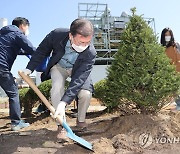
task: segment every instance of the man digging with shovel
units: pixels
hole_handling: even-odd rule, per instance
[[[59,28],[52,31],[48,34],[40,44],[35,53],[33,54],[31,59],[27,66],[23,71],[24,74],[27,75],[31,74],[40,63],[48,56],[50,56],[50,60],[44,73],[42,74],[43,80],[50,74],[52,81],[51,98],[52,104],[56,110],[54,115],[55,119],[59,114],[62,121],[66,120],[65,119],[65,109],[66,105],[70,104],[77,95],[78,99],[78,114],[76,124],[79,129],[83,129],[88,126],[85,121],[86,113],[89,106],[91,97],[92,97],[93,87],[92,81],[90,75],[93,65],[95,61],[96,53],[95,49],[91,41],[93,34],[93,26],[89,20],[83,19],[75,19],[71,24],[70,29],[65,29]],[[66,131],[58,122],[58,132],[57,137],[58,139],[67,140]],[[66,91],[64,91],[65,81],[69,76],[71,79],[69,86]]]

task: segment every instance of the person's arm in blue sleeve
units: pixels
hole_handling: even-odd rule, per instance
[[[26,68],[32,70],[30,71],[34,71],[38,66],[38,65],[42,63],[45,58],[49,56],[53,48],[53,31],[51,31],[44,39],[40,44],[36,51],[32,56],[31,59],[28,64]]]
[[[23,50],[22,49],[18,55],[32,55],[36,50],[35,46],[34,48],[32,44],[27,38],[24,34],[20,34],[16,36],[16,41],[17,43]]]

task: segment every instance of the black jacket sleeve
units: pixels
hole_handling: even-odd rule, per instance
[[[41,64],[42,61],[48,56],[49,56],[53,48],[52,44],[53,45],[52,35],[53,31],[49,33],[40,44],[36,51],[32,56],[31,59],[28,64],[26,68],[32,70],[30,71],[34,71],[39,64]]]

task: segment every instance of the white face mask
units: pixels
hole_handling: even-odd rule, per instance
[[[28,36],[29,34],[29,29],[27,29],[24,34],[26,35],[24,36]]]
[[[89,45],[83,46],[78,46],[73,43],[72,46],[78,53],[79,51],[79,53],[84,51]]]
[[[171,36],[165,36],[165,41],[168,42],[171,40]]]

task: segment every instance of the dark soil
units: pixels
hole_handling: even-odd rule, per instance
[[[87,122],[89,125],[87,130],[83,132],[78,132],[75,128],[75,123],[76,119],[73,115],[73,112],[67,112],[67,121],[70,127],[74,130],[75,134],[81,137],[87,141],[93,144],[93,151],[87,149],[73,141],[66,143],[59,143],[56,137],[56,133],[57,127],[53,119],[45,113],[43,114],[37,114],[32,116],[25,119],[26,121],[31,123],[31,126],[22,130],[18,132],[14,132],[10,130],[10,121],[7,113],[0,113],[0,154],[29,154],[33,153],[42,154],[89,154],[136,154],[155,154],[153,153],[162,154],[179,154],[180,148],[179,144],[180,140],[180,116],[179,112],[174,113],[167,111],[162,111],[155,115],[149,115],[135,114],[125,115],[119,112],[111,114],[107,113],[104,111],[97,111],[95,112],[88,112],[87,117]]]

